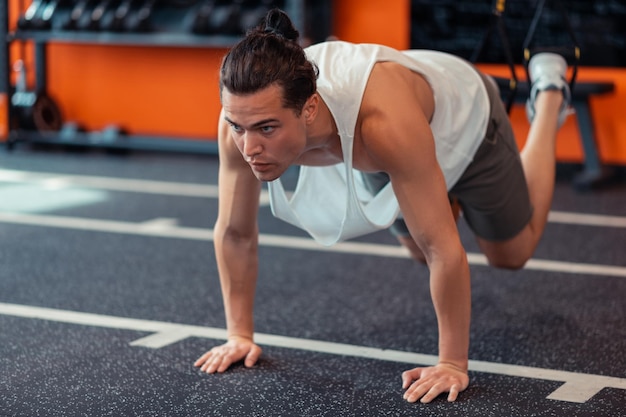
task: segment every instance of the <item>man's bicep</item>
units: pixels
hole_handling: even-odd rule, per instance
[[[429,127],[425,124],[413,138],[405,137],[399,140],[400,147],[391,151],[394,155],[388,160],[389,167],[388,172],[405,221],[413,238],[427,257],[434,250],[440,251],[442,247],[448,243],[447,239],[457,234],[456,226],[451,213],[444,176],[437,160],[434,139]]]

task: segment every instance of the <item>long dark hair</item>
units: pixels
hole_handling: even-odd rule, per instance
[[[286,13],[278,9],[272,9],[266,15],[259,25],[248,32],[246,37],[233,46],[223,59],[220,72],[220,94],[225,87],[231,94],[252,94],[275,83],[283,89],[283,103],[286,108],[292,109],[299,115],[306,101],[316,90],[316,82],[319,71],[315,65],[307,60],[304,50],[298,42],[299,33]]]

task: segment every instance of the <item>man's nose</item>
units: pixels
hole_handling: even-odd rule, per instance
[[[251,132],[247,132],[244,136],[243,141],[244,139],[244,145],[243,149],[246,159],[250,159],[260,154],[263,149],[261,144],[258,138],[255,134]]]

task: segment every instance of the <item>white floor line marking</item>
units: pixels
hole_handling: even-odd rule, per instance
[[[566,401],[583,403],[591,399],[596,394],[605,387],[603,385],[603,381],[588,379],[581,384],[580,381],[573,382],[569,381],[566,382],[550,394],[547,398],[554,400]]]
[[[579,225],[608,227],[617,228],[626,228],[626,217],[602,215],[583,214],[570,212],[552,211],[549,214],[548,221],[554,223],[575,224]]]
[[[49,188],[76,187],[83,187],[103,189],[113,191],[119,191],[154,194],[210,198],[218,198],[218,187],[213,185],[147,180],[128,179],[120,178],[97,176],[69,175],[54,173],[21,171],[17,170],[0,169],[0,182],[10,182],[33,183]],[[626,227],[626,216],[617,216],[586,214],[582,214],[570,212],[552,211],[549,215],[548,222],[605,227],[617,227],[622,228]],[[267,191],[263,189],[260,200],[262,205],[269,205],[269,197]]]
[[[171,182],[148,180],[130,179],[96,176],[63,175],[58,173],[32,172],[0,169],[0,181],[9,182],[25,182],[45,185],[52,181],[58,184],[63,184],[67,186],[96,188],[117,191],[126,191],[142,193],[197,197],[217,197],[217,185],[209,185]]]
[[[194,337],[224,340],[228,337],[224,329],[103,315],[5,303],[0,303],[0,314],[17,317],[37,319],[81,325],[155,333],[131,342],[131,346],[140,346],[152,348],[160,348],[180,341],[188,337]],[[626,389],[626,379],[622,378],[515,365],[469,360],[469,371],[543,380],[557,381],[565,383],[546,397],[549,399],[580,403],[586,402],[604,388]],[[267,334],[255,333],[255,340],[261,345],[310,351],[314,352],[412,364],[431,365],[437,363],[437,356],[315,340],[311,340]]]
[[[139,346],[157,349],[183,340],[192,336],[186,329],[182,328],[180,329],[176,329],[158,332],[136,340],[130,343],[133,346]]]
[[[9,184],[0,187],[0,211],[4,211],[30,213],[40,213],[76,207],[83,207],[105,202],[109,197],[109,192],[97,189],[75,188],[56,189],[29,184]]]
[[[178,219],[174,218],[158,218],[143,222],[138,224],[145,230],[165,230],[177,227],[178,223]]]
[[[212,241],[213,237],[213,230],[209,229],[172,226],[168,227],[145,227],[146,223],[137,223],[46,215],[9,213],[0,212],[0,222],[6,223],[89,231],[169,238]],[[264,234],[260,234],[259,239],[259,245],[294,249],[388,257],[405,258],[409,256],[405,248],[399,246],[357,242],[342,242],[330,247],[321,246],[309,238]],[[626,278],[626,266],[600,265],[535,259],[531,259],[524,268],[528,269],[575,274],[586,274],[596,276],[612,276]],[[487,265],[486,259],[482,254],[468,253],[468,261],[473,265]]]
[[[64,187],[77,187],[103,189],[103,190],[165,195],[206,198],[218,198],[218,185],[208,185],[202,184],[130,179],[95,176],[63,175],[55,173],[31,172],[0,169],[0,182],[14,182],[38,184],[46,188],[53,186],[57,188]],[[269,196],[267,190],[262,190],[260,200],[262,205],[269,205]]]

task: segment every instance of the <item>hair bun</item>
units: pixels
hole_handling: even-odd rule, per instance
[[[297,41],[299,37],[299,33],[286,13],[278,8],[274,8],[267,13],[262,23],[263,32],[268,33],[272,33],[283,37],[286,39],[293,41]]]

